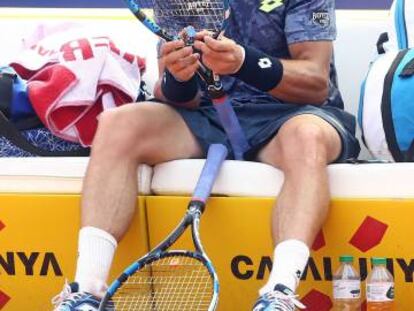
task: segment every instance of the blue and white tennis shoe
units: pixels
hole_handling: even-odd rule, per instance
[[[298,300],[297,301],[297,296],[291,290],[285,286],[281,284],[277,284],[274,289],[274,291],[268,292],[260,296],[253,307],[253,311],[295,311],[296,308],[303,309],[307,308]]]
[[[78,284],[74,282],[70,284],[66,283],[61,293],[52,299],[52,303],[54,306],[54,311],[97,311],[99,307],[101,300],[91,294],[84,292],[80,292]],[[106,307],[105,311],[115,311],[113,304],[108,307]]]

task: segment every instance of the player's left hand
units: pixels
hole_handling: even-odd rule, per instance
[[[244,53],[243,48],[234,41],[225,37],[222,37],[218,40],[213,38],[205,32],[201,32],[196,38],[194,45],[196,49],[201,51],[202,60],[203,64],[213,71],[215,73],[221,75],[227,75],[236,73],[240,68],[244,61]]]

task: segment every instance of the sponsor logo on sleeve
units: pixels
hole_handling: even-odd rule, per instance
[[[318,25],[324,28],[328,27],[329,26],[331,22],[331,18],[329,13],[326,11],[319,11],[317,12],[313,12],[312,15],[312,20],[313,24]]]

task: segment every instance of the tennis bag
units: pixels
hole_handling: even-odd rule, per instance
[[[398,162],[414,162],[414,49],[404,49],[406,50],[388,52],[380,56],[372,63],[365,81],[362,86],[358,119],[362,132],[363,141],[374,157],[384,160],[388,160]]]
[[[414,47],[414,0],[395,0],[391,8],[390,21],[388,32],[389,41],[386,46],[388,50],[400,50]]]
[[[388,32],[381,35],[377,43],[378,56],[371,64],[366,78],[361,87],[358,121],[361,129],[363,142],[374,157],[379,159],[400,162],[414,162],[414,0],[394,0],[391,10]]]
[[[41,122],[32,108],[27,97],[26,86],[25,82],[9,67],[0,67],[0,157],[21,157],[44,156],[85,156],[89,155],[89,148],[84,148],[78,144],[66,141],[52,134]]]

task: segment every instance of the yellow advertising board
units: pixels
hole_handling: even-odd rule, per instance
[[[396,281],[396,299],[398,311],[410,311],[414,302],[413,274],[414,270],[414,246],[411,242],[413,227],[414,200],[348,200],[334,200],[328,220],[313,246],[314,251],[304,274],[299,293],[308,310],[315,311],[328,311],[332,308],[331,291],[332,274],[339,264],[338,257],[343,254],[350,254],[356,257],[356,267],[360,270],[364,281],[370,268],[370,257],[387,256],[389,269],[394,272]],[[267,279],[272,263],[271,259],[273,248],[270,236],[270,214],[274,199],[252,198],[212,198],[201,222],[201,236],[206,249],[218,271],[221,287],[219,311],[250,310],[257,296],[257,292]],[[185,211],[189,198],[165,197],[149,197],[146,201],[150,242],[152,247],[165,236],[176,224]],[[189,236],[187,242],[187,246],[192,244]]]
[[[62,289],[66,278],[71,281],[74,275],[77,253],[77,235],[79,227],[79,203],[80,199],[78,195],[27,195],[23,194],[13,195],[1,194],[0,199],[0,311],[43,311],[52,310],[51,298],[59,293]],[[139,207],[132,226],[123,242],[119,246],[111,277],[115,277],[129,264],[139,256],[147,252],[147,242],[144,209]],[[143,199],[140,199],[140,207],[143,206]]]
[[[79,224],[79,195],[10,195],[2,194],[0,200],[0,311],[21,311],[29,309],[36,311],[51,310],[50,299],[60,291],[66,278],[73,280],[76,258],[77,233]],[[413,273],[414,269],[414,247],[411,242],[414,200],[333,200],[329,218],[317,240],[299,291],[301,297],[311,311],[326,311],[331,309],[331,275],[338,265],[338,255],[351,253],[356,259],[356,264],[364,278],[370,269],[369,258],[375,256],[389,257],[388,264],[396,279],[396,299],[399,311],[409,311],[414,301]],[[270,211],[275,199],[257,198],[238,198],[218,197],[211,199],[201,222],[202,241],[218,272],[221,286],[219,311],[250,310],[259,289],[268,277],[272,262],[271,257],[273,250],[270,234]],[[152,196],[139,199],[139,207],[133,224],[125,239],[120,245],[111,278],[115,277],[127,265],[148,250],[148,246],[153,247],[173,229],[184,214],[189,198],[181,197],[159,197]],[[192,246],[190,237],[186,236],[179,247]]]

